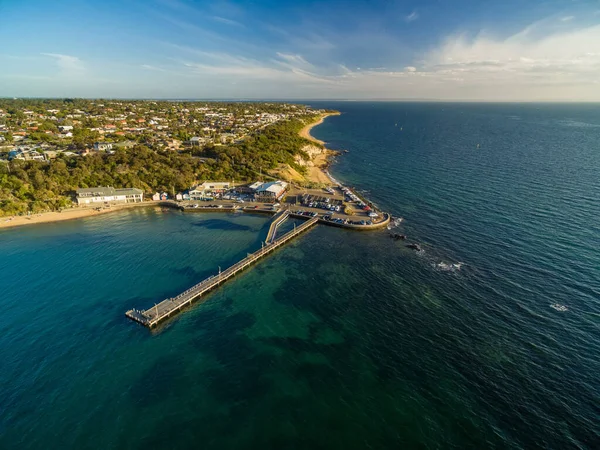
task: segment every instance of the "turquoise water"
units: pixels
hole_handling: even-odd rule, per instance
[[[395,230],[422,244],[424,251],[419,254],[388,238],[388,231],[361,233],[319,226],[246,272],[153,333],[127,320],[123,314],[130,307],[144,308],[187,287],[258,248],[268,229],[268,217],[258,215],[190,214],[146,208],[93,218],[0,231],[0,352],[0,448],[468,448],[595,448],[600,441],[600,344],[600,204],[600,109],[596,106],[327,103],[343,113],[313,130],[316,136],[351,152],[339,157],[332,174],[362,190],[380,206],[405,219]],[[565,313],[550,308],[553,302],[567,306]]]

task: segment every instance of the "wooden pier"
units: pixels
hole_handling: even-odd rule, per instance
[[[210,291],[274,250],[313,226],[318,222],[318,217],[313,217],[308,220],[279,238],[267,243],[264,247],[223,271],[204,280],[173,298],[166,299],[147,310],[139,310],[133,309],[126,312],[127,317],[149,328],[155,327],[158,323],[172,316],[177,313],[183,308],[191,304],[205,293]],[[285,217],[280,223],[287,218],[287,214]],[[277,220],[281,219],[282,215]]]
[[[275,239],[276,233],[279,226],[288,218],[290,214],[289,210],[285,210],[281,211],[274,217],[269,229],[265,242],[266,244],[272,243]]]

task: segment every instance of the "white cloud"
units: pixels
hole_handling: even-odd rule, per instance
[[[405,16],[405,21],[409,23],[414,21],[418,19],[419,18],[419,14],[415,9],[414,11],[409,14],[410,15]]]
[[[219,16],[212,16],[211,19],[218,22],[228,25],[240,27],[244,27],[244,25],[237,21],[226,18]]]
[[[571,15],[572,16],[566,16],[561,18],[560,20],[563,22],[565,22],[572,21],[575,17]]]
[[[146,64],[142,64],[141,67],[147,70],[163,72],[165,72],[165,69],[155,66]]]
[[[41,55],[50,57],[55,59],[56,63],[60,69],[63,75],[77,75],[82,73],[85,69],[85,68],[81,60],[77,57],[63,54],[53,53],[41,53]]]
[[[202,58],[201,62],[189,62],[185,65],[197,76],[251,83],[256,81],[258,89],[253,91],[256,97],[286,97],[369,98],[407,99],[412,98],[514,101],[553,100],[584,101],[600,101],[600,25],[567,31],[554,29],[544,31],[535,23],[520,32],[502,39],[483,34],[472,38],[460,34],[448,37],[438,47],[424,53],[411,64],[400,69],[380,68],[359,70],[334,61],[318,65],[304,55],[291,52],[277,52],[270,58],[252,59],[230,54],[194,51],[195,55]]]

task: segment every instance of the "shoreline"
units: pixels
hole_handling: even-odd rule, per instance
[[[158,202],[143,202],[141,203],[114,205],[108,208],[98,211],[93,208],[79,208],[77,207],[65,209],[60,212],[56,211],[52,211],[24,216],[0,217],[0,230],[16,227],[36,224],[60,222],[64,221],[91,217],[134,208],[154,206],[160,206]]]
[[[54,211],[33,214],[26,216],[12,216],[0,217],[0,230],[35,224],[52,223],[91,217],[138,207],[160,206],[159,202],[144,202],[140,203],[116,205],[98,211],[91,207],[87,208],[81,208],[77,207],[64,209],[60,212]],[[327,149],[324,142],[313,137],[310,133],[311,129],[323,123],[326,118],[330,116],[339,115],[339,113],[327,113],[320,116],[316,121],[306,125],[299,133],[300,136],[323,147],[324,151],[313,159],[314,166],[308,168],[307,181],[332,186],[334,182],[328,173],[327,169],[330,163],[329,158],[338,152]]]
[[[340,115],[340,113],[324,113],[316,121],[306,125],[300,130],[299,135],[303,138],[323,147],[323,152],[315,157],[312,161],[314,166],[308,168],[308,172],[305,179],[310,182],[324,184],[330,186],[334,184],[334,183],[328,173],[327,169],[330,163],[330,158],[336,155],[336,151],[326,148],[326,142],[318,139],[311,135],[311,130],[315,127],[323,123],[326,118],[332,116]]]
[[[326,113],[321,115],[317,121],[311,123],[306,125],[300,130],[299,135],[302,137],[320,145],[325,146],[326,144],[325,142],[314,137],[309,133],[313,128],[323,123],[326,118],[331,116],[340,115],[340,113]]]

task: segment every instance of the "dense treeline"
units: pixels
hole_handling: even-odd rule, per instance
[[[77,188],[98,186],[137,187],[149,194],[156,191],[165,191],[171,194],[187,189],[196,182],[207,179],[216,180],[255,180],[260,171],[267,172],[283,162],[303,171],[294,161],[294,156],[303,153],[301,148],[309,142],[297,134],[305,122],[297,118],[270,126],[239,144],[227,146],[220,146],[180,153],[169,151],[155,151],[143,145],[138,145],[130,149],[121,149],[112,154],[98,153],[81,157],[67,157],[63,155],[49,162],[14,160],[7,164],[0,164],[0,215],[11,215],[60,209],[71,205],[74,192]],[[312,121],[316,117],[309,117],[305,121]]]

